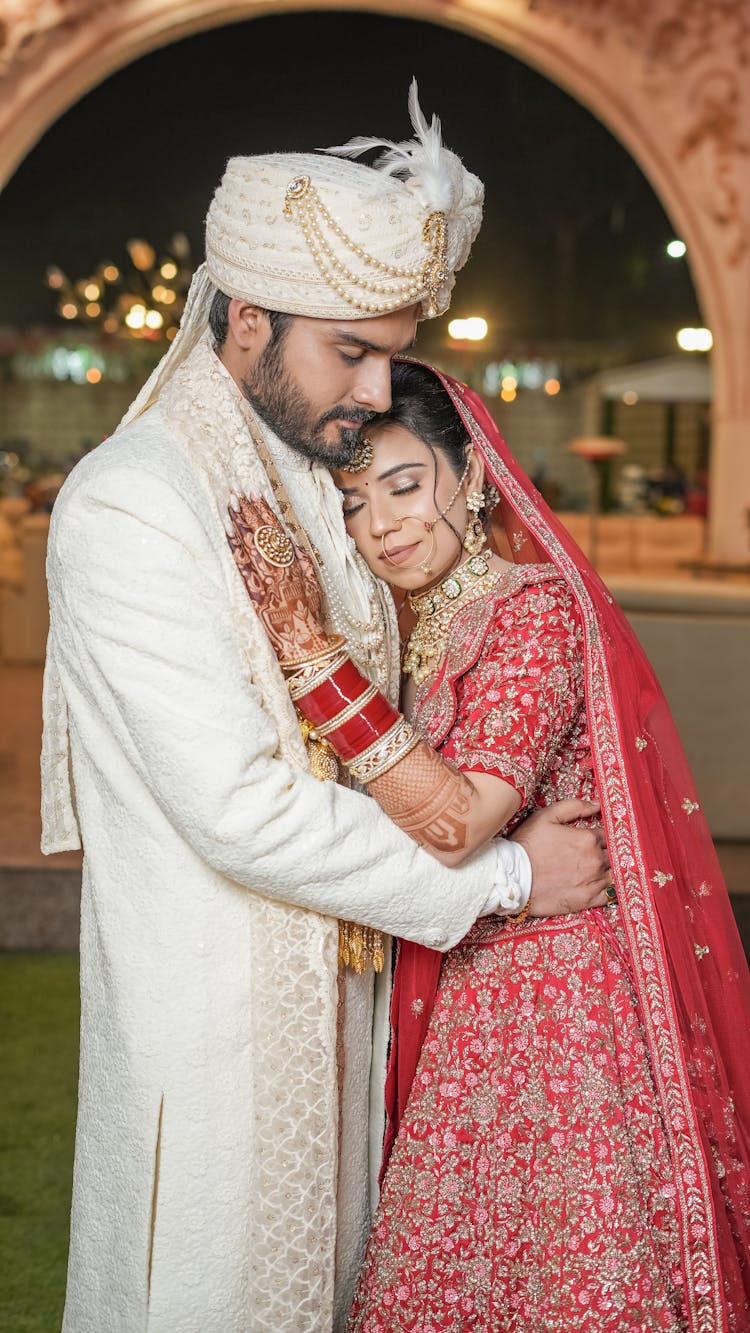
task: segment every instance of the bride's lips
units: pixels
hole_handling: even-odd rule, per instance
[[[400,564],[406,562],[419,546],[421,542],[416,542],[407,545],[397,546],[390,549],[386,548],[380,558],[384,559],[393,564]]]

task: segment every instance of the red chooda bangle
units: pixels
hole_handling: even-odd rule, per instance
[[[397,723],[401,715],[358,669],[350,658],[320,684],[296,700],[297,708],[347,765],[373,745]]]

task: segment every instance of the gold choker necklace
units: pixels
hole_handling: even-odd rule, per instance
[[[450,626],[455,617],[463,608],[489,591],[502,572],[502,568],[493,570],[485,555],[475,554],[465,561],[436,587],[424,593],[408,596],[409,603],[418,620],[408,639],[402,667],[404,674],[411,675],[417,685],[437,670],[445,654]]]

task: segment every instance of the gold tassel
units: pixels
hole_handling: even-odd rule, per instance
[[[376,929],[345,921],[339,921],[339,942],[338,955],[340,966],[349,967],[358,975],[364,974],[370,965],[375,973],[382,972],[384,965],[383,933]],[[299,726],[306,750],[311,773],[318,781],[337,781],[339,776],[339,762],[333,750],[324,739],[320,738],[310,722],[298,714]]]
[[[383,937],[379,930],[344,921],[339,921],[339,960],[342,965],[350,967],[356,974],[362,975],[370,965],[375,973],[383,971],[384,963]]]

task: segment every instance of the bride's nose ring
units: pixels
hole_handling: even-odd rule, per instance
[[[404,523],[411,520],[420,524],[431,536],[431,545],[428,554],[410,568],[420,569],[427,577],[432,571],[431,561],[434,554],[436,542],[434,531],[435,521],[424,520],[418,515],[407,515],[399,520],[395,520],[393,525],[396,531],[400,532]],[[384,559],[393,566],[403,570],[409,568],[392,560],[385,546],[385,532],[381,536],[381,549]]]

